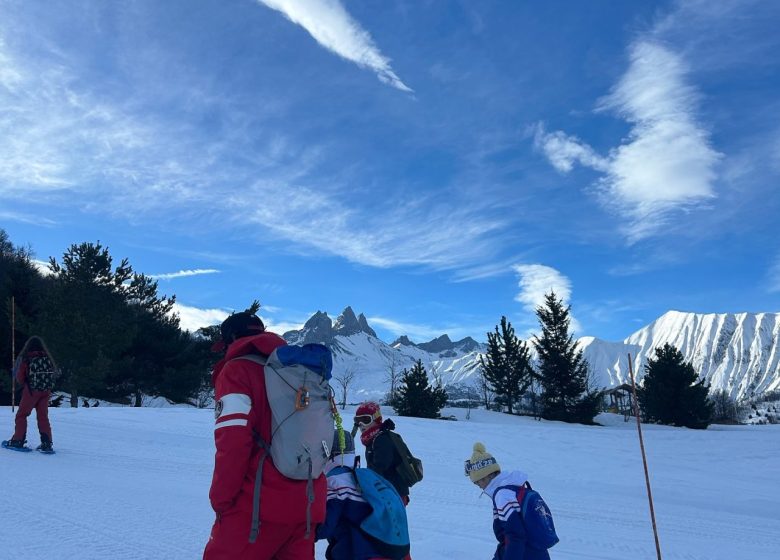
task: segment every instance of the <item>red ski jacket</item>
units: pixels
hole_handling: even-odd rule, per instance
[[[256,473],[263,450],[254,439],[255,433],[266,442],[271,441],[271,412],[266,395],[263,366],[248,360],[234,360],[240,356],[250,354],[269,355],[276,348],[287,343],[275,333],[266,333],[238,339],[230,345],[224,359],[215,365],[212,376],[217,404],[215,411],[215,437],[216,451],[214,472],[209,495],[212,507],[218,515],[235,514],[247,515],[247,534],[250,529]],[[260,520],[281,524],[306,523],[307,500],[307,481],[299,481],[286,478],[277,470],[269,455],[263,465],[260,499]],[[327,484],[325,476],[321,475],[314,483],[315,500],[311,507],[311,521],[313,526],[325,520]]]

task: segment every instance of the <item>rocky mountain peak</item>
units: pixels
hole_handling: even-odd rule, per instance
[[[426,351],[432,353],[439,353],[451,350],[455,347],[447,334],[444,334],[428,342],[419,344],[416,346]]]
[[[377,338],[377,334],[369,325],[366,318],[362,312],[358,317],[358,323],[360,327],[361,331],[374,337]]]
[[[416,346],[416,344],[411,341],[406,335],[402,335],[397,339],[393,342],[392,341],[391,346],[395,347],[396,345],[409,346]]]
[[[328,345],[333,341],[335,334],[332,321],[326,312],[318,311],[308,319],[300,331],[290,331],[284,334],[283,338],[289,343],[296,344],[300,344],[319,343]]]
[[[337,335],[348,336],[362,331],[357,317],[351,307],[352,306],[347,306],[338,317],[335,323],[334,328]]]

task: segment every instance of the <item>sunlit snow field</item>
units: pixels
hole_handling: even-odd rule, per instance
[[[182,408],[119,408],[51,409],[56,456],[0,450],[0,557],[12,559],[200,559],[213,517],[207,498],[213,464],[213,411]],[[545,422],[476,410],[467,421],[464,410],[449,409],[460,421],[395,418],[400,432],[425,465],[426,479],[413,489],[409,512],[414,560],[491,559],[494,548],[490,500],[463,476],[463,461],[470,455],[473,441],[483,441],[505,470],[518,468],[527,472],[552,509],[561,542],[551,551],[552,559],[655,559],[655,553],[635,424],[607,414],[598,418],[608,425],[592,427]],[[645,425],[645,437],[664,559],[770,560],[780,558],[780,426],[736,427],[713,426],[705,432]],[[10,436],[13,417],[9,407],[2,407],[0,413]],[[31,446],[38,443],[33,413],[29,433]],[[324,558],[324,546],[318,545],[317,558]]]

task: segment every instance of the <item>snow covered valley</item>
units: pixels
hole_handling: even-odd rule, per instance
[[[0,543],[0,559],[200,559],[213,519],[207,498],[213,463],[213,411],[184,408],[134,408],[102,407],[85,409],[51,408],[56,456],[0,450]],[[463,475],[463,461],[470,456],[473,443],[481,440],[505,470],[523,469],[551,507],[561,541],[551,552],[553,559],[653,560],[655,553],[635,424],[607,414],[597,418],[606,425],[589,427],[541,421],[478,410],[466,421],[464,409],[447,409],[441,412],[458,416],[458,422],[393,417],[413,452],[424,461],[426,480],[413,488],[409,510],[413,557],[417,560],[457,560],[490,559],[495,548],[491,528],[491,502]],[[771,560],[780,556],[780,426],[717,426],[701,431],[645,425],[644,429],[663,556],[666,560]],[[9,407],[2,407],[1,412],[9,435],[13,419]],[[33,414],[29,434],[32,447],[38,443]],[[324,558],[324,547],[318,546],[317,558]]]

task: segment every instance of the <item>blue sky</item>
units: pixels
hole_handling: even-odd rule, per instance
[[[670,309],[699,312],[780,312],[780,56],[780,4],[771,0],[579,2],[265,0],[130,2],[0,0],[0,225],[17,245],[31,245],[40,261],[60,254],[72,243],[98,240],[141,272],[159,276],[162,293],[176,294],[185,325],[210,324],[257,298],[263,303],[262,315],[277,331],[298,326],[318,309],[335,316],[347,305],[364,314],[385,341],[403,333],[420,342],[443,333],[480,339],[506,314],[521,334],[535,327],[534,307],[551,287],[572,305],[578,333],[618,341]]]

